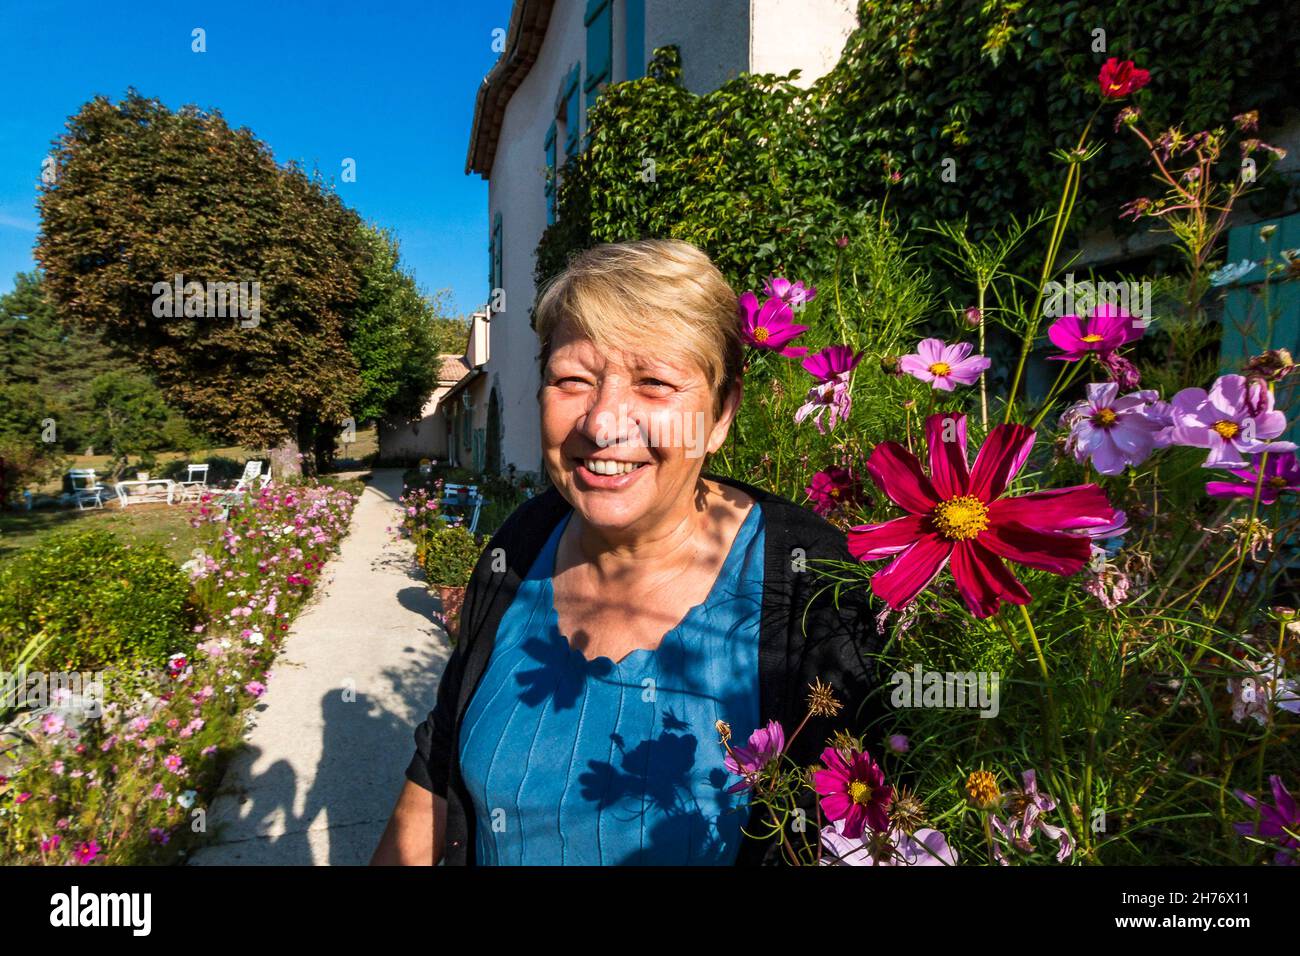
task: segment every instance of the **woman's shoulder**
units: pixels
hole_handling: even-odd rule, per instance
[[[728,476],[708,474],[704,477],[742,491],[752,497],[761,511],[768,540],[775,546],[783,548],[802,547],[809,555],[815,550],[820,556],[850,557],[844,532],[805,506],[785,497],[739,479]]]

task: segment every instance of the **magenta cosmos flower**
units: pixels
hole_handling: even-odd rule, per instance
[[[1240,835],[1253,835],[1271,839],[1279,846],[1273,860],[1276,865],[1300,865],[1300,841],[1293,835],[1300,832],[1300,810],[1295,799],[1284,785],[1280,776],[1274,774],[1269,777],[1274,803],[1272,807],[1240,789],[1234,789],[1235,795],[1250,808],[1259,811],[1261,819],[1258,824],[1251,822],[1233,823],[1234,828]]]
[[[767,726],[758,728],[750,735],[747,747],[733,747],[724,760],[724,765],[730,773],[744,777],[740,782],[728,788],[728,793],[736,793],[747,789],[752,785],[754,776],[766,767],[771,761],[780,757],[785,747],[785,738],[782,726],[776,720],[769,720]]]
[[[862,482],[849,470],[837,466],[818,472],[813,476],[811,484],[805,488],[815,513],[822,516],[828,515],[841,505],[854,505],[862,500]]]
[[[1119,61],[1117,57],[1110,57],[1099,70],[1098,83],[1101,94],[1105,99],[1120,99],[1147,85],[1150,75],[1148,70],[1137,68],[1132,60]]]
[[[1106,354],[1142,336],[1145,330],[1138,326],[1135,319],[1121,309],[1107,304],[1100,304],[1086,318],[1071,314],[1060,317],[1048,328],[1048,337],[1064,354],[1049,356],[1052,360],[1077,361],[1092,353]]]
[[[826,747],[820,758],[826,769],[816,771],[813,775],[813,787],[821,797],[821,807],[830,821],[844,821],[839,833],[850,839],[860,839],[865,827],[880,831],[888,829],[888,810],[893,798],[893,787],[885,784],[883,771],[866,751],[850,753],[848,761],[835,747]]]
[[[969,385],[974,383],[992,363],[987,357],[971,354],[974,346],[965,342],[948,345],[938,338],[927,338],[920,342],[916,353],[904,356],[899,361],[899,369],[922,381],[930,383],[934,389],[952,391],[956,385]]]
[[[748,344],[760,349],[777,352],[788,357],[800,357],[806,355],[808,348],[799,346],[788,346],[789,342],[805,331],[809,327],[793,323],[793,312],[790,305],[778,298],[769,298],[760,306],[754,292],[746,292],[738,299],[738,311],[741,322],[742,336]]]
[[[1120,475],[1128,465],[1138,465],[1145,461],[1156,448],[1162,447],[1161,435],[1165,428],[1164,422],[1150,411],[1159,398],[1154,390],[1139,391],[1123,397],[1118,397],[1119,385],[1113,382],[1087,384],[1087,399],[1072,406],[1061,416],[1060,424],[1071,429],[1066,442],[1066,451],[1073,453],[1077,461],[1090,460],[1099,473],[1107,475]]]
[[[1173,420],[1172,439],[1176,444],[1210,449],[1203,467],[1248,468],[1247,456],[1261,452],[1294,452],[1295,444],[1283,441],[1267,441],[1283,433],[1288,425],[1284,413],[1274,410],[1274,397],[1265,384],[1257,381],[1252,382],[1237,373],[1219,376],[1208,393],[1202,388],[1189,388],[1178,392],[1170,402]]]
[[[1260,483],[1259,464],[1261,455],[1252,456],[1250,467],[1243,469],[1233,469],[1230,473],[1241,480],[1235,482],[1225,481],[1211,481],[1206,484],[1207,495],[1218,498],[1253,498],[1258,484],[1260,492],[1260,503],[1267,505],[1275,503],[1282,492],[1300,493],[1300,463],[1294,453],[1268,454],[1264,467],[1263,479]]]
[[[834,428],[837,420],[847,420],[851,410],[851,400],[849,382],[852,371],[860,361],[863,353],[854,353],[850,347],[841,345],[827,347],[815,355],[805,358],[801,363],[806,370],[818,380],[818,384],[811,387],[803,405],[796,411],[795,422],[800,423],[811,415],[820,433],[825,434],[826,429],[822,426],[822,416],[829,410],[830,428]]]
[[[795,308],[800,308],[816,296],[816,288],[811,286],[805,287],[801,281],[791,281],[783,277],[770,277],[764,282],[763,289],[765,294],[782,301]]]
[[[926,419],[931,475],[927,478],[917,458],[895,441],[877,444],[866,466],[875,484],[909,514],[880,524],[856,526],[848,532],[848,549],[858,560],[869,561],[897,555],[892,562],[871,577],[872,591],[896,611],[910,603],[951,562],[952,575],[963,601],[974,616],[984,618],[995,612],[1003,600],[1017,604],[1029,604],[1030,594],[1004,563],[1003,558],[1060,575],[1074,575],[1086,565],[1091,555],[1090,539],[1076,531],[1114,523],[1116,512],[1095,483],[1042,491],[1004,499],[1003,494],[1028,457],[1036,433],[1023,425],[999,425],[991,431],[977,455],[973,468],[967,465],[966,416],[942,412]]]

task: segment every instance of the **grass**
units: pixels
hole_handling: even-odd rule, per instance
[[[113,500],[102,508],[89,508],[83,511],[74,507],[37,509],[32,511],[0,512],[0,563],[12,557],[23,549],[34,544],[43,536],[55,530],[64,528],[91,529],[103,528],[135,541],[159,543],[179,564],[188,559],[193,548],[197,546],[197,531],[188,523],[194,512],[195,504],[139,503],[123,509]]]

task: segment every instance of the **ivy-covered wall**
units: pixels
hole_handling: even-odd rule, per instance
[[[561,270],[570,252],[596,243],[650,236],[683,237],[707,250],[737,288],[754,287],[759,276],[788,269],[824,274],[834,260],[834,238],[851,232],[854,216],[878,215],[882,203],[909,233],[936,220],[968,218],[974,233],[1056,203],[1064,171],[1052,151],[1073,147],[1097,102],[1098,67],[1111,55],[1151,70],[1151,84],[1135,98],[1153,128],[1178,123],[1187,131],[1230,123],[1232,114],[1258,108],[1264,127],[1283,122],[1294,101],[1294,68],[1300,21],[1282,5],[1258,1],[1148,0],[1132,3],[933,0],[901,3],[862,0],[859,29],[850,36],[838,66],[806,91],[776,76],[744,75],[701,97],[679,87],[675,49],[658,49],[646,78],[608,87],[589,113],[590,147],[567,163],[559,198],[559,221],[546,230],[538,248],[537,282]],[[1103,153],[1088,164],[1073,223],[1083,230],[1098,223],[1124,228],[1117,218],[1121,205],[1151,189],[1140,149],[1111,128],[1116,108],[1107,106],[1098,116],[1093,130],[1108,141]],[[1295,191],[1275,176],[1252,199],[1262,214],[1281,214],[1294,208]]]

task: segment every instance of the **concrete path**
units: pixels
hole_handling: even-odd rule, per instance
[[[254,709],[256,726],[246,734],[247,748],[234,758],[207,818],[216,842],[194,853],[190,865],[367,865],[405,779],[403,773],[414,751],[413,730],[433,706],[437,680],[451,651],[445,634],[430,618],[437,605],[414,568],[410,543],[393,541],[386,528],[393,525],[401,488],[401,470],[377,469],[356,507],[350,532],[326,570],[327,581],[315,601],[297,617],[274,665],[266,693]]]

